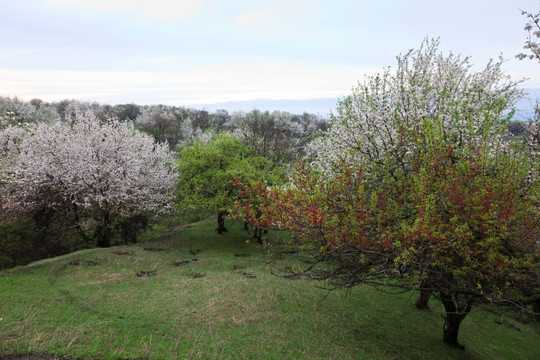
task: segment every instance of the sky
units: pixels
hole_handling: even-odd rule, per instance
[[[396,65],[396,56],[418,47],[425,38],[440,38],[442,51],[471,56],[471,62],[480,69],[492,58],[505,57],[504,70],[515,79],[529,78],[522,86],[528,88],[540,88],[540,63],[532,61],[519,61],[513,56],[521,51],[527,34],[523,28],[527,20],[520,9],[536,13],[540,8],[540,0],[460,0],[446,1],[424,0],[166,0],[0,0],[0,96],[17,96],[25,100],[37,98],[47,101],[73,99],[111,104],[121,103],[186,105],[257,99],[291,99],[337,98],[348,95],[353,87],[370,75]]]

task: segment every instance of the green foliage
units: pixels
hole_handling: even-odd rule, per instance
[[[530,296],[540,293],[540,252],[536,242],[539,229],[536,198],[530,196],[530,189],[538,184],[527,182],[529,164],[517,149],[507,148],[505,154],[490,146],[487,139],[478,145],[457,148],[443,141],[444,129],[437,120],[424,120],[414,140],[417,153],[408,167],[401,168],[389,157],[384,164],[371,163],[357,154],[345,157],[333,168],[331,177],[322,176],[303,166],[293,175],[289,186],[269,189],[249,186],[242,191],[253,191],[240,203],[242,216],[263,226],[274,224],[294,235],[284,245],[286,251],[295,250],[310,254],[313,260],[307,267],[308,275],[315,279],[326,280],[332,287],[350,287],[361,284],[432,292],[445,306],[445,341],[457,346],[457,334],[460,323],[473,306],[523,309],[535,300]],[[253,217],[252,198],[256,200],[263,217]],[[259,192],[259,198],[253,197],[253,192]]]
[[[178,202],[177,206],[179,210],[196,209],[211,209],[217,211],[227,211],[233,207],[234,199],[238,192],[233,183],[233,179],[240,179],[248,183],[262,181],[274,184],[280,181],[280,174],[276,171],[270,172],[270,161],[264,157],[252,155],[247,147],[237,138],[222,134],[216,136],[207,144],[198,142],[180,151],[180,158],[178,164],[178,168],[180,176],[177,185]]]

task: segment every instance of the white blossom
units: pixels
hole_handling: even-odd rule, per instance
[[[84,113],[77,108],[74,115],[66,123],[40,124],[23,135],[15,150],[13,145],[6,151],[11,153],[10,168],[0,170],[4,175],[10,177],[9,191],[5,191],[4,208],[18,210],[31,208],[36,206],[55,208],[76,207],[85,218],[98,218],[104,214],[111,218],[141,214],[158,213],[170,210],[173,199],[173,192],[177,177],[173,157],[166,144],[157,144],[151,137],[136,130],[130,122],[125,123],[112,119],[101,123],[89,109]],[[15,129],[9,128],[0,133],[0,147],[2,143],[12,144],[11,134],[20,134]]]
[[[313,165],[329,173],[337,158],[347,152],[356,152],[370,160],[377,161],[389,156],[404,163],[416,152],[409,135],[419,129],[424,119],[435,119],[439,121],[446,141],[458,148],[470,143],[491,142],[493,146],[502,146],[500,140],[503,134],[505,112],[510,109],[521,94],[515,89],[516,83],[504,74],[501,68],[504,60],[490,61],[482,71],[473,71],[469,58],[451,54],[444,56],[438,51],[439,41],[426,39],[420,48],[397,57],[397,70],[387,68],[380,74],[370,77],[353,89],[352,94],[339,103],[336,114],[331,117],[330,130],[310,144],[310,151],[318,156]]]

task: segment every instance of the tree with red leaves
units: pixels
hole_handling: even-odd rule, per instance
[[[438,41],[426,39],[418,49],[399,56],[397,69],[370,77],[339,104],[326,132],[311,144],[315,161],[298,169],[287,186],[278,188],[242,187],[246,196],[239,198],[237,215],[265,227],[277,227],[288,231],[293,236],[277,250],[311,255],[312,261],[304,273],[315,279],[325,280],[333,287],[349,287],[364,284],[404,291],[415,290],[422,294],[419,302],[425,307],[432,294],[445,308],[444,342],[459,347],[458,337],[460,324],[473,307],[527,309],[529,304],[540,303],[540,280],[538,176],[530,176],[535,166],[524,147],[505,138],[506,123],[511,117],[511,108],[520,95],[515,82],[502,72],[502,60],[489,62],[483,70],[474,72],[468,59],[450,54],[446,57],[438,51]],[[262,216],[252,216],[255,208]]]
[[[331,287],[350,287],[363,284],[394,289],[398,291],[419,290],[428,291],[443,304],[445,311],[443,342],[462,348],[458,341],[460,324],[473,307],[496,309],[526,309],[528,304],[538,301],[540,291],[538,233],[539,228],[538,205],[533,197],[527,195],[534,184],[527,182],[528,164],[516,149],[507,149],[506,153],[496,152],[491,141],[459,148],[441,141],[444,134],[442,123],[436,120],[425,120],[419,127],[413,143],[419,150],[406,172],[396,166],[390,157],[383,163],[370,163],[358,153],[342,156],[332,169],[333,176],[329,177],[304,165],[297,170],[286,187],[242,186],[245,195],[239,203],[237,215],[263,226],[287,230],[292,236],[283,242],[281,252],[294,251],[310,255],[313,261],[301,273],[318,280],[326,280]],[[255,208],[263,215],[254,217]]]

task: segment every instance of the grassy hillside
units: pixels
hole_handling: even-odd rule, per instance
[[[419,312],[414,306],[415,294],[391,296],[366,287],[328,293],[305,279],[289,280],[272,275],[262,247],[246,241],[248,235],[239,224],[234,224],[228,234],[219,236],[214,231],[214,218],[187,228],[179,228],[136,245],[83,251],[0,272],[0,354],[9,355],[32,353],[54,354],[77,359],[358,359],[540,359],[540,335],[527,326],[506,319],[474,312],[464,320],[460,340],[468,348],[465,352],[442,345],[442,315],[436,310],[431,313]]]

